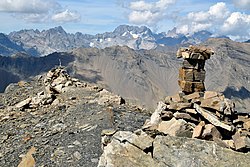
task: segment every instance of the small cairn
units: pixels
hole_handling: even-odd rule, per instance
[[[43,84],[44,90],[40,92],[38,92],[36,96],[32,97],[30,97],[20,102],[15,105],[15,108],[22,110],[29,109],[33,109],[38,108],[38,107],[52,104],[56,104],[57,103],[53,103],[57,97],[57,95],[63,93],[67,91],[72,87],[86,87],[86,83],[81,83],[78,79],[70,77],[64,67],[59,66],[61,67],[56,67],[50,70],[47,74],[43,76],[44,78]],[[21,84],[23,83],[18,83]]]
[[[195,92],[201,92],[205,91],[205,87],[204,83],[205,79],[205,68],[204,70],[205,62],[206,60],[210,59],[211,55],[215,54],[212,50],[204,47],[191,46],[188,48],[180,48],[177,52],[177,58],[184,58],[183,65],[179,70],[179,78],[178,83],[182,90],[185,94],[189,94]]]

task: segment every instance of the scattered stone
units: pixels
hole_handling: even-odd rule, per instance
[[[73,153],[73,156],[78,160],[80,160],[82,158],[81,154],[77,151]]]
[[[250,120],[249,119],[243,123],[243,128],[249,131],[250,131]]]
[[[250,149],[250,138],[247,136],[240,136],[242,135],[238,132],[237,132],[232,136],[236,150],[246,149]]]
[[[186,112],[192,114],[197,114],[197,111],[194,109],[185,109]]]
[[[55,125],[51,127],[51,130],[55,132],[59,132],[63,130],[67,127],[66,125],[62,123],[57,123],[59,124],[55,124]]]
[[[235,104],[230,100],[225,98],[224,101],[223,111],[225,115],[231,115],[235,113],[234,107],[235,109]]]
[[[103,91],[100,91],[99,95],[100,94],[99,100],[98,98],[97,103],[100,105],[117,104],[118,105],[125,104],[125,100],[121,97],[117,95],[115,95],[105,89],[101,90]]]
[[[221,96],[218,92],[210,91],[205,91],[204,94],[204,99],[208,99]]]
[[[116,133],[115,133],[113,137],[111,142],[106,146],[104,148],[104,152],[100,158],[99,160],[98,167],[115,166],[136,166],[140,167],[149,166],[154,166],[156,167],[157,163],[152,159],[152,155],[150,149],[151,147],[152,149],[153,138],[152,138],[144,133],[141,135],[137,135],[131,132],[125,131],[121,131]]]
[[[219,121],[217,117],[210,113],[206,110],[201,107],[197,104],[194,104],[194,107],[199,114],[200,114],[207,120],[211,123],[216,126],[218,126],[229,131],[233,131],[234,129],[234,128],[226,124],[221,122],[222,121]]]
[[[117,130],[113,129],[103,129],[101,133],[102,137],[103,136],[105,135],[110,136],[116,133]]]
[[[72,143],[77,146],[82,146],[82,144],[77,140]]]
[[[24,108],[29,105],[30,101],[31,103],[32,98],[27,98],[27,99],[22,101],[15,105],[17,106],[14,107],[19,108]]]
[[[52,105],[56,106],[60,104],[60,100],[59,99],[55,99],[52,103]]]
[[[225,142],[228,148],[235,149],[234,141],[232,140],[223,140],[223,142]]]
[[[219,97],[213,97],[215,98],[211,98],[205,99],[201,101],[201,105],[199,106],[209,108],[222,112],[223,112],[224,102],[225,101],[221,101]]]
[[[219,139],[223,138],[222,137],[220,133],[214,125],[210,124],[206,124],[205,126],[201,137],[207,140],[214,140],[215,138]]]
[[[66,87],[74,85],[73,84],[73,82],[69,80],[69,81],[66,82],[64,86]]]
[[[177,119],[182,119],[190,121],[199,122],[198,120],[192,117],[192,116],[187,113],[183,113],[176,111],[178,112],[176,112],[172,115]]]
[[[221,147],[215,143],[202,140],[192,139],[180,137],[176,137],[168,135],[167,136],[157,135],[152,141],[147,143],[147,149],[143,150],[136,144],[128,141],[115,138],[112,138],[111,142],[106,146],[104,148],[103,153],[99,161],[98,167],[117,166],[132,166],[145,167],[178,166],[183,167],[190,166],[202,166],[206,167],[217,166],[239,166],[248,167],[250,162],[249,153],[245,154],[239,153],[229,149]],[[125,133],[127,137],[131,141],[139,137],[129,132],[123,132],[125,131],[119,133]],[[148,153],[151,152],[153,156]]]
[[[197,138],[201,137],[202,132],[205,125],[205,122],[203,121],[201,121],[194,129],[193,131],[192,138]]]
[[[64,84],[58,84],[60,85],[55,85],[53,88],[54,92],[58,93],[62,93],[62,90],[64,86]]]
[[[25,156],[22,157],[22,161],[19,163],[18,167],[35,167],[35,160],[32,155],[33,154],[35,153],[35,147],[31,147],[30,149]]]
[[[183,131],[187,129],[187,127],[186,123],[188,123],[182,119],[177,120],[174,118],[173,118],[169,121],[163,121],[159,124],[157,130],[160,132],[164,132],[162,133],[167,134],[173,136],[179,136],[177,135],[181,133],[181,131]]]

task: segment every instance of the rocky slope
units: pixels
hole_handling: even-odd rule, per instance
[[[76,75],[83,76],[83,79],[88,79],[93,82],[101,83],[108,86],[110,90],[127,98],[138,100],[149,107],[155,106],[156,104],[162,97],[176,93],[179,89],[177,85],[178,72],[181,62],[175,58],[176,50],[170,50],[168,47],[167,51],[146,50],[142,51],[134,51],[125,47],[112,47],[101,50],[83,49],[78,49],[73,51],[73,55],[77,55],[76,60],[73,68]],[[206,77],[205,82],[207,90],[222,92],[224,92],[226,96],[237,101],[237,109],[246,111],[249,105],[250,91],[249,82],[250,74],[248,73],[249,69],[249,54],[250,56],[249,44],[244,44],[225,39],[212,39],[207,41],[204,45],[213,48],[215,52],[211,59],[207,61],[206,67]]]
[[[27,167],[32,166],[33,161],[38,166],[97,166],[101,152],[101,130],[110,128],[122,130],[134,130],[142,126],[144,120],[148,118],[148,114],[135,106],[124,104],[124,100],[120,97],[111,93],[96,85],[87,84],[69,76],[63,69],[57,68],[44,75],[37,76],[30,82],[22,81],[16,84],[9,85],[4,94],[0,94],[0,146],[0,166],[14,166]],[[26,154],[30,149],[30,153]]]
[[[226,148],[223,148],[214,142],[195,139],[189,139],[182,137],[167,136],[157,131],[153,131],[147,134],[140,129],[145,121],[150,118],[148,111],[131,104],[120,97],[94,84],[87,84],[69,76],[63,68],[59,67],[54,69],[43,75],[36,76],[29,82],[22,81],[8,86],[4,94],[0,94],[0,132],[1,136],[0,141],[0,166],[17,166],[21,167],[42,166],[107,166],[111,165],[116,166],[179,166],[183,167],[187,165],[192,166],[247,166],[249,163],[249,153],[239,153]]]
[[[0,55],[5,56],[9,56],[16,53],[21,52],[25,52],[25,51],[21,46],[10,40],[8,36],[2,33],[0,33]]]

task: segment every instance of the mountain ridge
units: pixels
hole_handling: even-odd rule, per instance
[[[12,42],[20,47],[27,53],[33,56],[43,56],[54,52],[63,51],[67,51],[75,48],[82,47],[86,48],[91,47],[103,48],[116,45],[123,46],[128,46],[133,49],[137,50],[144,49],[154,49],[158,46],[174,46],[184,44],[198,44],[203,42],[210,38],[215,36],[211,33],[204,30],[197,32],[192,35],[177,34],[176,28],[167,32],[156,33],[152,32],[149,28],[145,26],[140,26],[120,25],[111,32],[107,32],[100,34],[92,35],[79,32],[72,34],[73,33],[68,33],[60,26],[41,31],[32,29],[26,30],[14,31],[8,34],[7,36]],[[10,56],[13,52],[3,55]]]

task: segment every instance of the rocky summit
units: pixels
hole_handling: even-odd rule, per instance
[[[24,81],[9,85],[0,96],[0,166],[37,167],[54,166],[81,166],[92,167],[141,166],[145,167],[158,166],[247,166],[250,162],[249,143],[249,115],[237,112],[232,101],[226,98],[221,93],[209,91],[186,94],[182,92],[166,98],[159,102],[154,112],[149,111],[128,102],[121,97],[95,84],[86,83],[70,76],[64,67],[59,66],[46,73],[37,76],[28,82]]]
[[[9,166],[30,167],[35,165],[39,167],[46,166],[97,166],[102,151],[101,146],[101,133],[105,128],[106,132],[120,130],[126,130],[133,131],[141,127],[145,119],[149,117],[148,113],[142,111],[142,109],[132,105],[126,104],[123,98],[108,91],[96,85],[87,84],[69,76],[62,66],[51,70],[48,73],[34,77],[30,82],[21,81],[15,84],[9,85],[1,96],[0,107],[0,141],[1,145],[0,152],[0,166]]]

